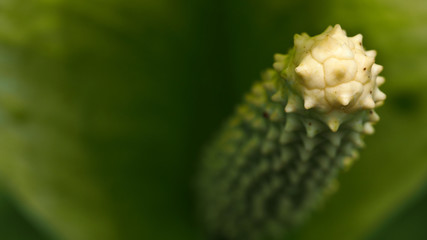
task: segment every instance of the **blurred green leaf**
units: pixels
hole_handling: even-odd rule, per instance
[[[196,233],[191,228],[190,177],[188,165],[190,117],[190,81],[176,81],[172,79],[187,79],[189,66],[179,58],[192,51],[186,35],[189,31],[187,8],[171,1],[31,1],[26,3],[7,1],[1,11],[8,13],[3,16],[11,27],[1,30],[3,48],[2,55],[2,120],[0,142],[2,157],[0,164],[1,177],[10,192],[35,219],[42,223],[60,239],[190,239]]]
[[[25,240],[29,239],[38,240],[47,240],[52,239],[33,225],[35,224],[28,220],[28,216],[26,216],[19,210],[11,199],[7,196],[3,194],[0,194],[0,226],[1,238],[7,240]]]
[[[402,239],[421,240],[427,238],[427,230],[425,227],[425,219],[427,215],[427,189],[425,185],[420,194],[416,194],[416,196],[413,200],[409,201],[381,226],[375,233],[371,235],[369,239],[376,240],[395,240]]]

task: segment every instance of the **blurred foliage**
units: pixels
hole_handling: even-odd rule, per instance
[[[279,0],[254,1],[226,0],[184,1],[160,0],[2,0],[0,5],[0,179],[8,196],[0,215],[5,220],[1,239],[46,239],[50,236],[55,239],[201,239],[199,227],[193,212],[192,182],[201,149],[264,69],[272,64],[272,55],[277,52],[285,53],[291,46],[293,34],[305,31],[312,35],[323,31],[327,25],[338,23],[351,35],[364,34],[364,45],[378,51],[377,62],[385,66],[384,75],[387,81],[383,88],[389,98],[379,113],[382,118],[375,135],[366,139],[367,147],[351,170],[341,175],[340,190],[307,223],[293,233],[293,239],[362,239],[375,232],[377,239],[388,239],[386,234],[399,231],[400,236],[425,236],[426,230],[418,226],[427,215],[423,202],[411,200],[427,179],[427,127],[426,64],[427,58],[427,2],[420,0],[283,1]],[[406,224],[398,224],[404,217]]]
[[[373,234],[367,239],[372,240],[394,240],[403,239],[420,240],[427,239],[427,231],[425,228],[425,221],[427,214],[427,186],[424,186],[420,193],[414,199],[407,202],[403,208],[397,211],[395,215],[385,222],[381,228],[380,228]]]
[[[42,232],[31,222],[29,218],[20,213],[14,204],[8,197],[1,193],[0,198],[0,226],[1,238],[3,239],[26,240],[30,239],[35,240],[47,240],[52,239],[43,232]]]

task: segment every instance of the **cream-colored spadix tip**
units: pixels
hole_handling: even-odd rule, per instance
[[[295,52],[293,61],[294,65],[294,79],[290,79],[295,87],[301,94],[305,102],[303,106],[307,109],[316,108],[325,111],[338,111],[353,112],[362,109],[372,109],[380,102],[384,100],[385,96],[377,87],[384,83],[384,78],[377,75],[382,71],[383,67],[374,63],[376,54],[376,50],[365,51],[362,44],[362,35],[358,34],[352,37],[347,37],[346,33],[339,24],[333,27],[329,27],[322,33],[316,36],[311,37],[306,34],[295,35],[294,39],[295,43]]]

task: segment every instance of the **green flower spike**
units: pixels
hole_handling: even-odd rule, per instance
[[[362,34],[349,38],[339,25],[327,28],[322,34],[312,37],[304,33],[294,37],[294,46],[287,55],[275,54],[274,69],[269,69],[263,73],[261,82],[255,83],[251,90],[205,153],[200,173],[199,186],[200,210],[205,221],[207,232],[211,239],[280,239],[289,228],[303,221],[306,217],[326,195],[336,188],[335,179],[340,169],[349,165],[358,155],[358,151],[363,145],[363,136],[374,132],[372,125],[380,119],[373,109],[382,104],[386,96],[377,87],[384,83],[384,77],[378,76],[383,67],[374,63],[376,54],[375,50],[365,51],[362,45]]]

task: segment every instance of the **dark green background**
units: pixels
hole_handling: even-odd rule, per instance
[[[378,111],[382,119],[375,135],[366,139],[367,146],[354,166],[340,177],[340,190],[316,212],[307,224],[296,230],[292,237],[296,239],[426,239],[427,201],[425,186],[427,170],[427,67],[427,3],[422,0],[353,0],[349,1],[209,0],[198,1],[166,0],[4,0],[0,4],[0,177],[3,192],[0,196],[0,238],[8,240],[61,239],[71,240],[102,239],[203,239],[195,214],[192,188],[201,150],[259,75],[262,70],[271,66],[274,52],[286,53],[292,45],[293,34],[306,32],[312,35],[320,33],[329,25],[340,23],[350,36],[362,32],[366,48],[378,50],[377,62],[385,67],[383,74],[388,80],[382,89],[388,96],[385,106]]]

